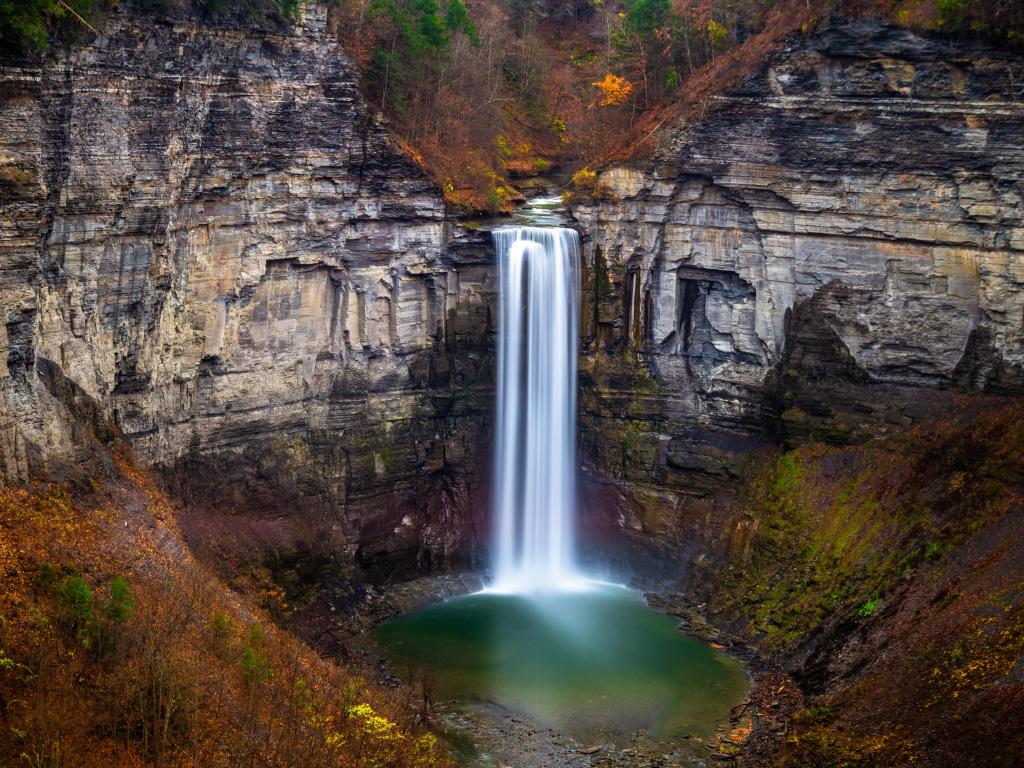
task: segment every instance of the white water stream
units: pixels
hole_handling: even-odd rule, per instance
[[[576,571],[574,536],[576,460],[575,452],[577,372],[576,368],[579,267],[579,240],[576,231],[561,227],[520,226],[493,231],[500,273],[495,501],[496,521],[493,550],[494,590],[505,592],[529,592],[566,589],[583,581]]]

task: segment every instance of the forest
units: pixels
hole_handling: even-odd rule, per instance
[[[1011,0],[535,0],[309,0],[328,3],[331,28],[362,71],[366,98],[389,117],[411,156],[438,181],[450,203],[469,212],[507,211],[524,198],[516,183],[523,178],[550,175],[571,180],[576,193],[595,193],[591,167],[652,152],[656,130],[684,114],[705,112],[712,97],[747,76],[787,35],[810,33],[834,15],[883,18],[910,29],[940,34],[982,36],[1010,46],[1024,46],[1024,6]],[[53,46],[81,44],[97,32],[119,3],[107,0],[1,0],[0,37],[10,49],[45,51]],[[285,29],[300,22],[303,0],[123,0],[130,12],[169,18],[196,18],[208,23]]]

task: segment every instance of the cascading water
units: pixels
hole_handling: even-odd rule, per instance
[[[499,229],[492,233],[498,257],[500,279],[496,469],[494,565],[494,589],[505,593],[563,589],[580,582],[574,563],[576,376],[579,241],[576,231],[567,228],[526,226]]]
[[[748,690],[746,675],[737,661],[678,631],[678,621],[647,608],[640,594],[618,586],[591,581],[577,574],[574,555],[577,308],[579,241],[574,231],[560,227],[556,200],[538,200],[526,208],[526,225],[494,231],[500,278],[498,402],[495,489],[494,582],[480,593],[457,597],[380,625],[374,632],[397,668],[427,669],[440,697],[453,705],[472,704],[469,721],[489,735],[507,733],[509,751],[494,754],[494,763],[513,763],[522,758],[522,731],[508,731],[504,713],[516,713],[538,723],[538,730],[555,729],[580,743],[608,742],[636,747],[639,730],[665,747],[645,746],[678,755],[685,744],[695,743],[694,765],[707,757],[702,740],[711,739]],[[558,764],[574,764],[574,749],[568,756],[551,758]]]

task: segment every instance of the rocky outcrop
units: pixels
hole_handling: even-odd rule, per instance
[[[12,63],[0,69],[0,297],[5,322],[0,327],[0,469],[6,482],[23,480],[33,471],[83,461],[81,429],[122,433],[145,463],[161,468],[191,503],[196,536],[216,525],[240,545],[297,541],[343,554],[383,577],[394,562],[463,562],[474,558],[473,504],[492,406],[491,339],[492,267],[486,238],[449,222],[435,184],[394,144],[386,127],[359,98],[356,70],[326,30],[326,7],[310,4],[301,26],[287,33],[217,29],[117,13],[91,45],[37,66]]]
[[[848,442],[913,424],[947,405],[956,391],[979,390],[997,395],[1024,393],[1024,63],[1018,56],[970,44],[952,45],[872,22],[839,24],[789,46],[735,91],[719,98],[705,118],[680,126],[662,141],[653,164],[613,166],[598,177],[602,199],[575,205],[588,267],[581,408],[584,453],[596,515],[592,524],[689,543],[719,536],[722,506],[704,503],[742,472],[740,458],[763,441],[817,439]]]
[[[488,236],[447,219],[439,192],[359,98],[355,70],[327,31],[324,7],[312,3],[294,32],[203,27],[115,12],[93,44],[36,66],[7,62],[0,72],[0,390],[0,477],[4,483],[87,464],[89,438],[121,434],[190,503],[185,528],[196,540],[244,549],[296,549],[285,559],[356,564],[373,577],[477,563],[491,432],[494,272]],[[847,23],[794,43],[701,119],[669,133],[653,162],[608,168],[599,178],[604,197],[573,209],[585,239],[580,410],[584,509],[592,542],[625,536],[647,553],[692,560],[726,530],[731,504],[717,495],[735,483],[760,447],[812,438],[853,441],[920,421],[964,389],[1003,395],[1024,392],[1023,68],[1019,58],[975,45],[951,46],[877,24]]]

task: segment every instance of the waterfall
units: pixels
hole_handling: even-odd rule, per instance
[[[499,265],[500,288],[495,476],[494,589],[516,592],[563,588],[578,581],[574,563],[576,380],[579,239],[574,229],[524,226],[499,229],[492,233]]]

